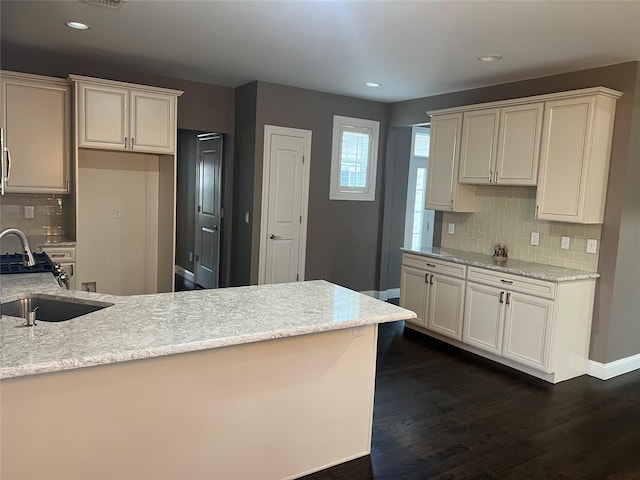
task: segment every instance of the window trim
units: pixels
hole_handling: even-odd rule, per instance
[[[375,196],[377,172],[379,133],[380,121],[370,120],[334,115],[333,120],[333,128],[331,162],[330,185],[329,200],[375,201]],[[366,187],[357,189],[340,187],[340,182],[342,139],[342,132],[347,128],[351,128],[369,133],[370,142],[368,156],[367,174]]]

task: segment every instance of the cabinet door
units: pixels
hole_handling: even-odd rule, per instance
[[[446,336],[459,340],[462,338],[462,328],[464,305],[464,300],[465,280],[455,278],[441,275],[431,275],[429,290],[428,311],[427,316],[428,320],[427,325],[428,329]]]
[[[425,271],[409,267],[403,266],[401,273],[401,286],[400,305],[404,308],[414,311],[417,315],[417,318],[408,320],[407,321],[415,323],[426,328],[426,307],[428,287],[426,280],[427,273]]]
[[[460,142],[462,122],[462,113],[458,114],[434,116],[431,121],[431,134],[425,206],[426,209],[441,210],[461,212],[473,212],[475,204],[475,187],[458,183],[458,171],[460,148]]]
[[[129,144],[128,89],[98,85],[78,83],[78,147],[125,150]]]
[[[518,362],[548,373],[552,373],[550,358],[553,321],[553,301],[523,294],[510,292],[506,300],[505,329],[504,335],[503,356]]]
[[[5,146],[9,149],[11,161],[10,168],[10,175],[6,188],[6,192],[41,193],[68,193],[70,174],[70,87],[64,82],[49,82],[42,80],[2,76],[2,122],[5,129]]]
[[[537,185],[540,143],[542,131],[543,103],[530,104],[502,108],[500,114],[500,126],[495,171],[497,183],[508,185]]]
[[[583,186],[586,174],[585,165],[594,105],[594,97],[585,97],[546,102],[540,161],[540,173],[537,191],[537,216],[541,219],[572,222],[580,222],[583,200]]]
[[[463,336],[462,341],[481,349],[500,355],[502,348],[502,341],[504,321],[503,317],[506,294],[504,290],[471,282],[467,282]]]
[[[131,149],[141,151],[173,154],[175,148],[174,144],[176,132],[175,117],[175,108],[176,100],[174,96],[141,91],[131,91]]]
[[[460,183],[483,184],[488,184],[494,181],[493,171],[495,163],[497,141],[498,137],[498,125],[500,109],[487,109],[475,111],[465,112],[463,118],[461,149],[460,156],[459,179]]]

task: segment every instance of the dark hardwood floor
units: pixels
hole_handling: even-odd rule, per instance
[[[175,274],[174,278],[175,284],[175,291],[188,291],[201,289],[203,288],[196,284],[185,278],[180,275]]]
[[[456,349],[438,341],[403,328],[403,322],[380,325],[372,446],[371,455],[304,477],[305,480],[334,479],[515,479],[599,479],[622,480],[640,479],[640,370],[605,381],[586,376],[553,385]]]

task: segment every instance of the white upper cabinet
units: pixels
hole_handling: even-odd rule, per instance
[[[3,71],[1,75],[2,124],[5,146],[8,151],[3,153],[2,162],[2,170],[8,178],[6,182],[6,192],[27,193],[68,193],[70,189],[70,146],[71,132],[70,105],[70,86],[65,80],[26,74]]]
[[[102,80],[73,75],[69,77],[76,83],[77,103],[78,148],[89,148],[127,150],[154,153],[172,154],[175,152],[176,124],[176,109],[177,97],[183,92],[171,90]]]
[[[464,112],[463,117],[462,140],[460,158],[459,180],[461,183],[488,184],[494,181],[493,176],[495,168],[496,151],[498,136],[498,128],[500,109],[495,108]]]
[[[539,155],[543,118],[544,102],[500,108],[500,126],[495,166],[493,172],[496,183],[507,185],[537,185]]]
[[[434,115],[431,120],[430,147],[425,208],[429,209],[462,212],[469,212],[473,211],[475,200],[475,188],[458,184],[458,165],[460,153],[460,146],[462,122],[463,117],[462,113],[449,115]]]
[[[537,181],[539,150],[542,127],[543,102],[536,103],[470,111],[464,113],[461,150],[459,182],[472,184],[535,185]]]
[[[546,102],[540,159],[540,168],[536,204],[536,214],[539,219],[578,223],[603,223],[606,196],[611,144],[616,101],[621,93],[606,89],[591,89],[599,92]]]
[[[473,211],[475,196],[474,185],[537,185],[536,217],[545,220],[590,224],[603,222],[616,101],[623,93],[602,87],[584,89],[452,108],[428,112],[432,117],[430,157],[426,207],[430,209],[469,212]]]
[[[125,89],[87,83],[78,83],[78,146],[85,148],[122,149],[128,148],[129,123],[128,104],[129,90]]]

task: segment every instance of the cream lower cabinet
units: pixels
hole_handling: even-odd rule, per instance
[[[555,282],[514,275],[476,267],[468,267],[462,347],[469,350],[553,383],[575,377],[586,373],[595,287],[595,279]]]
[[[400,305],[417,313],[418,318],[406,322],[405,327],[430,335],[463,349],[553,383],[586,374],[596,279],[586,279],[556,282],[498,272],[494,270],[454,263],[404,252],[401,274]]]
[[[39,246],[38,250],[47,254],[52,261],[60,264],[69,281],[69,290],[76,290],[75,270],[76,268],[76,248],[72,246],[58,246],[54,244],[50,245]]]
[[[553,324],[553,301],[546,299],[468,281],[466,292],[466,303],[463,339],[465,343],[543,371],[550,373],[550,357],[551,335]]]
[[[462,339],[462,325],[464,306],[465,273],[467,268],[463,265],[429,259],[414,255],[404,254],[401,276],[401,292],[400,305],[417,313],[417,318],[409,321],[426,329],[457,340]]]

